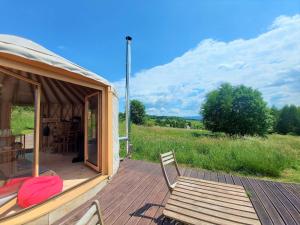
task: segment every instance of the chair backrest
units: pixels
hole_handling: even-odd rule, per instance
[[[98,200],[94,200],[90,208],[88,210],[76,224],[77,225],[99,225],[104,225],[100,209],[100,205]]]
[[[176,160],[174,151],[171,151],[161,154],[160,155],[161,166],[163,174],[169,189],[171,191],[173,190],[176,184],[176,182],[172,184],[171,184],[167,174],[165,166],[171,163],[173,163],[175,165],[176,171],[178,176],[181,176]]]

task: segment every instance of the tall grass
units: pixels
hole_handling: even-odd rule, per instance
[[[264,176],[274,178],[283,178],[288,181],[296,181],[300,182],[300,138],[294,136],[270,135],[266,138],[255,137],[235,138],[231,138],[221,134],[213,134],[207,131],[201,130],[192,130],[156,127],[146,127],[133,125],[132,129],[133,159],[138,159],[159,162],[159,154],[174,149],[178,163],[193,167],[196,167],[211,170],[215,170],[257,176]],[[121,131],[124,125],[121,124]]]

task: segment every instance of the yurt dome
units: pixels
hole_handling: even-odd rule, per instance
[[[101,76],[94,73],[58,55],[38,44],[34,42],[24,38],[12,35],[0,34],[0,52],[14,55],[25,58],[29,60],[35,61],[42,62],[51,66],[59,68],[73,72],[81,75],[98,81],[109,86],[109,82]]]
[[[55,174],[63,184],[59,198],[59,203],[61,207],[73,201],[78,203],[83,196],[89,196],[90,198],[98,192],[108,178],[116,173],[119,165],[118,104],[118,98],[112,84],[102,77],[74,63],[31,41],[17,36],[0,34],[0,183],[5,184],[11,179],[34,177]],[[19,217],[5,217],[6,214],[1,214],[7,225],[20,218],[29,222],[47,213],[48,217],[59,205],[52,208],[48,206],[46,211],[40,209],[39,205],[29,209],[19,209],[13,212],[7,209],[16,203],[17,190],[0,196],[0,200],[3,204],[0,208],[0,212],[18,213]],[[25,219],[22,213],[30,215]],[[45,203],[51,205],[51,199]],[[65,194],[72,197],[64,198]]]

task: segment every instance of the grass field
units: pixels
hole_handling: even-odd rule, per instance
[[[178,163],[183,165],[211,170],[228,172],[245,175],[290,182],[300,182],[300,137],[287,135],[285,136],[276,134],[270,135],[266,138],[254,137],[236,138],[236,139],[228,137],[222,134],[214,134],[208,131],[202,130],[191,130],[174,128],[148,127],[132,125],[132,129],[133,159],[145,160],[159,162],[159,153],[168,151],[172,149],[175,150]],[[124,123],[120,123],[120,133],[124,135]],[[124,145],[120,146],[124,149]]]
[[[11,123],[12,132],[14,135],[21,134],[26,134],[33,133],[34,125],[34,108],[32,107],[28,107],[14,106],[12,110],[12,114]]]

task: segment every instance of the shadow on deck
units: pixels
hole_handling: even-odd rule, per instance
[[[155,224],[175,224],[174,221],[168,221],[161,215],[169,195],[168,189],[162,174],[161,169],[159,164],[140,161],[127,160],[122,162],[118,172],[107,186],[97,194],[96,198],[100,201],[102,211],[104,218],[105,225],[118,224],[138,225]],[[263,224],[285,224],[287,225],[300,224],[300,185],[258,180],[254,179],[234,176],[228,174],[185,168],[181,168],[182,175],[197,178],[244,186],[260,219]],[[92,200],[85,203],[79,208],[67,215],[55,224],[73,224],[85,213]],[[168,174],[175,180],[175,170],[169,168]]]

